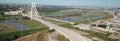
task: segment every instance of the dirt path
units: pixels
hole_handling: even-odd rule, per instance
[[[97,37],[93,37],[89,35],[90,33],[85,32],[72,29],[69,30],[71,30],[78,33],[91,39],[97,41],[104,41],[104,40]]]
[[[13,41],[39,41],[39,37],[38,39],[40,33],[41,34],[44,32],[39,32],[37,33],[36,33],[24,36],[19,38]],[[45,39],[47,39],[46,37]]]
[[[36,36],[40,33],[34,33],[36,34],[32,34],[25,36],[21,37],[15,40],[16,41],[36,41],[35,37],[36,39]]]
[[[53,33],[49,33],[48,36],[49,41],[58,41],[57,38],[58,32],[51,32]]]

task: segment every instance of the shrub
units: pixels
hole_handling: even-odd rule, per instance
[[[52,29],[47,31],[50,32],[50,33],[55,31],[55,29]]]

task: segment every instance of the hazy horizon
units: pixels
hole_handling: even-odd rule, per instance
[[[0,0],[0,3],[8,3],[21,4],[31,4],[33,2],[37,3],[35,4],[48,5],[52,5],[65,6],[89,6],[102,7],[120,7],[120,0]]]

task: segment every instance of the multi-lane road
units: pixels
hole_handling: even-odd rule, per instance
[[[42,23],[43,24],[47,26],[51,29],[54,29],[58,32],[63,35],[71,41],[92,41],[92,40],[79,34],[79,33],[73,31],[63,27],[61,27],[51,23],[44,20],[40,17],[33,17],[33,20],[35,20]],[[28,17],[30,17],[29,15]]]

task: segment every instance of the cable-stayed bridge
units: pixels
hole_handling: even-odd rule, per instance
[[[32,3],[31,10],[29,14],[25,14],[25,15],[23,13],[23,16],[26,16],[30,18],[32,19],[30,20],[35,20],[42,23],[43,24],[47,26],[51,29],[55,29],[57,32],[61,34],[67,38],[71,41],[94,41],[90,39],[81,35],[78,33],[63,27],[61,27],[52,23],[46,21],[42,19],[43,16],[38,15],[38,14],[35,3]]]

